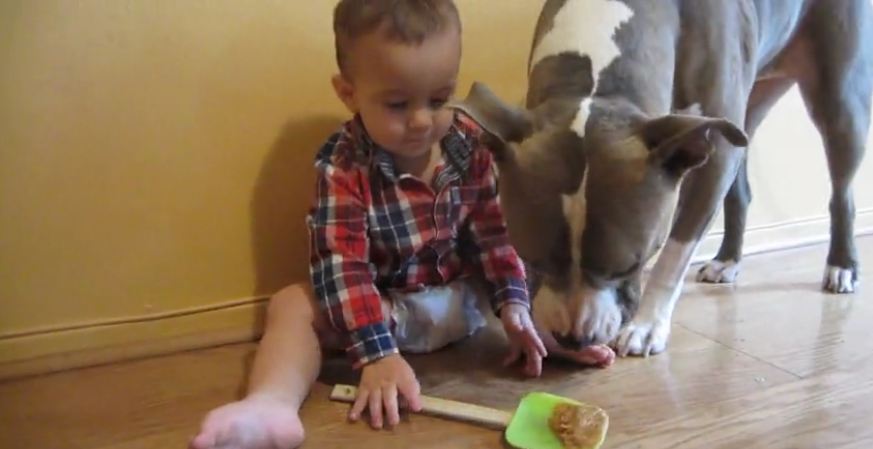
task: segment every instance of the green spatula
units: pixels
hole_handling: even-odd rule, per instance
[[[546,393],[534,392],[523,397],[514,413],[482,406],[421,395],[422,407],[421,413],[488,426],[497,429],[506,429],[505,436],[508,443],[517,449],[563,449],[564,447],[556,435],[550,430],[548,422],[555,406],[562,403],[577,405],[583,405],[582,403],[566,398]],[[335,385],[330,396],[330,400],[352,403],[356,397],[356,387],[348,385]],[[600,437],[595,439],[596,443],[583,449],[598,449],[604,440],[607,432],[608,418],[602,427]]]

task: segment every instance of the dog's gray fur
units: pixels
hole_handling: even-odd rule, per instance
[[[533,301],[536,325],[574,345],[613,342],[622,353],[647,354],[665,349],[673,308],[694,249],[724,200],[726,233],[717,257],[708,270],[739,262],[750,192],[745,168],[747,136],[752,136],[773,104],[796,83],[824,140],[832,182],[831,237],[824,288],[833,292],[852,292],[857,286],[858,260],[853,237],[852,179],[863,155],[870,118],[870,100],[873,89],[873,12],[870,0],[621,0],[633,13],[612,35],[620,54],[596,74],[589,54],[565,51],[531,62],[526,108],[515,108],[500,101],[484,85],[476,84],[466,100],[458,105],[479,121],[487,131],[501,170],[501,197],[512,239],[543,285]],[[556,17],[572,0],[546,0],[536,29],[533,49],[556,27]],[[666,241],[670,241],[655,266],[652,277],[641,296],[641,269]],[[732,278],[704,275],[701,280],[724,281]],[[574,125],[584,111],[584,123]]]

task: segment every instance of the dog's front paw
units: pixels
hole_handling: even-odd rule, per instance
[[[854,293],[857,289],[859,285],[857,270],[852,268],[844,268],[827,265],[823,277],[822,288],[828,292],[840,294],[850,293]]]
[[[739,262],[731,260],[726,261],[712,260],[699,270],[696,278],[698,282],[719,284],[724,283],[734,283],[738,277],[740,265]]]
[[[623,328],[614,345],[618,355],[622,357],[633,355],[646,357],[663,352],[666,348],[670,333],[670,323],[668,320],[658,319],[649,320],[635,319]]]
[[[578,341],[588,344],[607,344],[617,336],[622,323],[622,315],[615,296],[611,291],[602,291],[590,297],[582,304],[580,316],[574,327],[574,334]]]

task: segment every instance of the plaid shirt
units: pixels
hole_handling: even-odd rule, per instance
[[[466,274],[483,273],[491,289],[494,312],[510,302],[530,306],[522,262],[509,242],[505,223],[498,203],[496,178],[490,152],[478,141],[482,130],[468,117],[457,111],[452,127],[441,142],[443,160],[436,169],[433,187],[410,175],[397,173],[391,155],[372,141],[357,117],[332,136],[318,154],[315,165],[318,173],[316,199],[307,221],[310,233],[310,271],[316,297],[335,328],[348,338],[347,352],[356,368],[398,351],[396,342],[385,322],[381,307],[381,293],[393,288],[411,292],[426,286],[443,285]]]

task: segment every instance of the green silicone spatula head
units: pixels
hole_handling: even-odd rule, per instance
[[[558,437],[549,426],[549,420],[556,406],[560,404],[570,404],[579,406],[594,407],[566,398],[546,393],[537,392],[528,394],[522,398],[506,430],[505,436],[508,443],[517,449],[564,449],[564,446]],[[589,444],[585,446],[579,446],[578,449],[596,449],[600,447],[605,439],[608,427],[608,417],[600,426],[586,430],[594,433]]]
[[[602,412],[599,408],[566,398],[546,393],[534,392],[523,397],[514,413],[476,405],[426,396],[422,395],[422,413],[479,424],[499,429],[506,428],[505,436],[508,443],[517,449],[566,449],[560,439],[549,427],[549,419],[558,404],[568,404],[584,406],[590,410],[596,410]],[[608,418],[602,413],[603,420],[585,431],[587,436],[590,431],[591,438],[586,438],[587,444],[573,449],[598,449],[605,439],[608,426]],[[356,396],[356,388],[348,385],[336,385],[331,394],[331,399],[346,402],[353,402]]]

